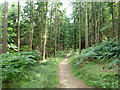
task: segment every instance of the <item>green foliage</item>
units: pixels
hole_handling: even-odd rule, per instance
[[[97,88],[118,88],[118,76],[115,76],[115,74],[118,74],[114,72],[117,71],[118,71],[118,59],[119,57],[118,52],[119,48],[118,47],[118,42],[113,40],[111,41],[105,41],[101,43],[94,46],[90,47],[87,49],[82,50],[82,53],[79,55],[78,51],[73,53],[72,52],[72,56],[69,60],[70,65],[71,63],[71,68],[75,76],[78,76],[78,78],[84,80],[88,86],[91,86]],[[111,70],[113,70],[113,72],[109,72],[110,69],[107,68],[111,68],[109,67],[115,68]],[[104,72],[102,72],[103,68],[104,67],[106,71]]]
[[[109,62],[113,62],[113,60],[115,64],[115,61],[118,66],[118,50],[119,50],[118,46],[118,42],[116,41],[105,41],[101,43],[92,47],[87,48],[89,49],[82,50],[82,52],[79,56],[78,51],[76,55],[74,52],[75,55],[70,62],[75,63],[73,64],[78,65],[87,61],[91,61],[92,59],[92,61],[98,59],[96,60],[100,60],[98,61],[104,63],[104,62],[108,63]]]
[[[71,66],[72,71],[74,75],[78,77],[80,79],[81,79],[86,82],[87,85],[95,88],[118,88],[119,84],[118,86],[118,77],[117,75],[116,77],[114,72],[109,72],[105,71],[107,72],[102,72],[102,65],[98,64],[99,65],[95,65],[95,63],[91,62],[85,64],[83,64],[85,65],[81,67],[83,68],[79,69],[79,68],[72,65]]]
[[[30,49],[28,45],[25,45],[24,47],[19,50],[23,51],[30,51]]]
[[[56,57],[65,57],[66,55],[65,51],[57,51],[56,53]]]
[[[18,76],[17,75],[21,74],[19,73],[24,73],[25,71],[26,70],[32,66],[34,66],[38,59],[39,60],[41,58],[41,54],[37,51],[33,51],[31,52],[25,52],[15,53],[11,53],[3,54],[1,58],[2,66],[2,81],[5,82],[9,81],[14,78]]]
[[[57,88],[57,83],[58,85],[59,81],[57,78],[57,73],[56,73],[58,68],[57,64],[64,58],[48,58],[47,61],[43,62],[37,62],[37,64],[30,66],[32,67],[27,67],[27,70],[18,75],[17,78],[13,78],[12,81],[11,80],[8,84],[7,82],[3,83],[3,84],[4,89],[5,87],[9,88],[7,87],[12,88]],[[28,52],[24,52],[23,55],[28,55],[32,52],[26,53]]]
[[[49,59],[45,62],[42,62],[37,65],[34,67],[32,67],[30,71],[26,72],[26,76],[21,83],[22,83],[20,87],[21,88],[57,88],[57,85],[59,82],[57,78],[57,72],[56,74],[57,70],[57,64],[55,64],[61,60],[59,58],[59,61],[57,61],[57,58],[51,58]]]

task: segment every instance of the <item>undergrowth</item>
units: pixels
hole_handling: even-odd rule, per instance
[[[74,74],[75,75],[86,82],[86,84],[92,87],[101,88],[116,88],[118,87],[118,68],[115,67],[118,67],[118,62],[119,64],[118,60],[119,58],[118,49],[119,51],[118,42],[113,40],[111,41],[105,41],[101,43],[96,45],[83,50],[82,49],[82,54],[81,52],[80,56],[78,52],[73,52],[70,59],[69,58],[69,62],[71,66],[71,68]],[[105,70],[110,71],[112,68],[113,72],[105,72],[101,73],[100,74],[101,70]],[[97,64],[97,66],[94,65]],[[99,68],[96,67],[98,66]],[[97,69],[97,73],[96,71]],[[115,76],[116,74],[117,76]]]
[[[57,78],[57,73],[56,73],[58,68],[57,65],[64,57],[67,54],[62,51],[61,50],[63,56],[61,57],[62,56],[55,58],[46,58],[48,59],[44,62],[39,61],[43,58],[42,57],[41,54],[37,51],[33,51],[31,52],[25,52],[15,53],[11,53],[3,54],[1,58],[2,66],[2,84],[3,88],[57,88],[57,85],[59,82]]]

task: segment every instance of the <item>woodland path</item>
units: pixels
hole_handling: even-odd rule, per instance
[[[73,76],[73,75],[70,69],[70,66],[67,61],[69,57],[72,52],[71,50],[67,55],[65,59],[63,59],[63,60],[60,64],[59,62],[59,66],[57,67],[59,67],[58,74],[59,82],[60,80],[59,88],[91,88],[89,87],[88,87],[84,84],[86,83],[84,83]]]

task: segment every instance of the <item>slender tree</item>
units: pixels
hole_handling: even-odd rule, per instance
[[[87,8],[88,8],[87,12],[88,10],[88,47],[89,47],[91,42],[90,37],[90,14],[89,13],[90,9],[89,6],[90,8],[89,3]]]
[[[96,0],[95,1],[95,43],[97,43],[97,15],[96,8],[97,10],[96,4]]]
[[[112,2],[112,33],[113,37],[115,37],[115,33],[114,26],[114,2]]]
[[[33,42],[33,38],[34,28],[33,24],[34,20],[34,0],[33,0],[32,5],[32,26],[31,24],[32,28],[31,30],[31,34],[30,38],[31,36],[30,43],[30,50],[32,50]]]
[[[119,55],[120,53],[120,0],[118,3],[118,43],[119,45],[118,44],[119,48]],[[119,85],[119,89],[120,87],[120,82],[118,83]],[[118,65],[119,65],[120,68],[120,66],[120,61]],[[120,71],[120,70],[119,68],[119,73]],[[120,59],[120,58],[119,57],[119,59]]]
[[[58,38],[59,42],[59,48],[58,46],[59,49],[57,50],[60,50],[60,21],[59,23],[59,40]]]
[[[55,3],[55,45],[54,56],[56,56],[56,49],[57,37],[57,3]]]
[[[31,11],[29,12],[30,14],[30,23],[29,21],[30,25],[30,27],[29,34],[30,32],[29,37],[29,43],[30,41],[29,45],[30,51],[31,49]],[[30,9],[31,7],[31,1],[30,3]]]
[[[7,31],[8,17],[8,2],[5,0],[4,7],[4,19],[3,32],[3,42],[2,49],[2,53],[6,53],[7,51]]]
[[[43,10],[42,4],[40,10],[41,8],[41,23],[40,28],[41,26],[40,35],[40,52],[43,53],[43,51],[42,46],[43,48],[42,40],[42,36],[43,24],[43,15],[42,8]]]
[[[99,2],[99,16],[98,29],[98,35],[97,33],[98,37],[97,40],[98,38],[98,44],[100,41],[100,28],[101,18],[100,14],[101,16],[101,2]]]
[[[120,46],[120,0],[118,3],[118,36],[119,48]],[[119,52],[120,54],[120,49]],[[119,65],[120,65],[120,64],[119,63]]]
[[[48,6],[48,2],[46,2],[46,12],[45,25],[45,30],[44,41],[44,45],[43,56],[43,60],[45,60],[45,57],[46,51],[45,51],[47,39],[47,30],[48,32],[47,27],[47,18]]]
[[[18,53],[20,49],[20,1],[18,0]]]
[[[81,2],[79,2],[79,55],[81,52]]]
[[[94,43],[94,28],[93,17],[94,19],[93,12],[93,0],[92,1],[91,5],[92,9],[91,16],[92,16],[91,23],[91,47]]]
[[[102,28],[103,30],[104,26],[104,21],[103,10],[104,10],[103,6],[103,2],[102,1],[101,6],[102,10],[101,8],[102,12],[101,10],[102,18],[101,16],[102,20],[102,24],[101,22]],[[101,40],[103,40],[103,35],[104,33],[102,29],[101,34]]]
[[[87,12],[87,1],[85,4],[85,22],[86,20],[85,25],[85,48],[88,48],[88,25]]]
[[[75,19],[77,18],[74,18],[74,23],[75,27],[74,32],[74,39],[75,43],[74,44],[74,49],[76,53],[76,45],[77,47],[76,42],[76,20]]]
[[[51,36],[52,32],[52,18],[53,12],[52,14],[53,9],[52,11],[53,5],[52,3],[51,7],[50,20],[50,25],[49,38],[49,48],[51,48],[53,47],[51,47],[52,45],[52,41],[51,43],[52,40],[52,36],[51,38],[52,34]],[[50,49],[49,53],[51,53],[51,49]]]

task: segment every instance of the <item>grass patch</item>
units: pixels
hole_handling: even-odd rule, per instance
[[[108,65],[99,64],[94,62],[88,62],[86,63],[85,64],[81,66],[82,65],[76,66],[75,66],[71,64],[71,69],[73,73],[77,78],[78,76],[78,79],[83,80],[86,84],[86,85],[96,88],[118,88],[118,76],[114,76],[119,73],[114,72],[116,68],[118,71],[118,67],[115,68],[110,71],[109,69],[102,70],[104,69],[101,67],[106,66]]]
[[[6,82],[7,83],[3,83],[3,88],[57,88],[57,83],[58,85],[59,81],[57,78],[57,73],[56,73],[58,68],[57,64],[64,58],[50,58],[45,62],[40,63],[42,62],[40,62],[34,66],[32,67],[23,74],[21,74],[17,77],[19,78],[15,78],[11,80],[13,81],[8,83]]]

